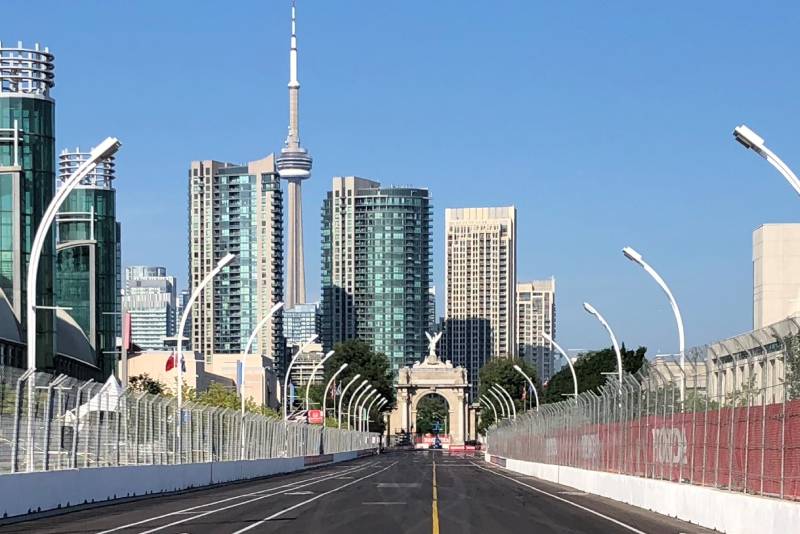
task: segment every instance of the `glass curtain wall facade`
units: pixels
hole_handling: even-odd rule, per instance
[[[59,212],[57,220],[56,300],[60,307],[71,308],[68,312],[85,333],[97,355],[97,362],[103,376],[108,376],[116,370],[116,339],[118,332],[118,315],[120,311],[120,271],[118,229],[113,182],[115,177],[114,158],[109,158],[98,165],[66,199]],[[59,179],[62,184],[80,164],[89,158],[89,152],[63,151],[59,159],[60,170]]]
[[[334,179],[332,192],[328,194],[322,209],[323,340],[324,350],[330,350],[335,343],[354,337],[369,343],[375,351],[387,355],[393,371],[419,360],[426,352],[427,343],[425,335],[430,315],[429,289],[431,284],[431,204],[428,190],[404,187],[380,187],[379,183],[352,177]]]
[[[55,178],[54,100],[50,97],[50,90],[54,85],[54,56],[45,49],[26,49],[20,44],[14,48],[4,46],[0,42],[0,287],[10,302],[25,335],[27,296],[24,291],[30,251],[35,232],[46,208],[53,197]],[[55,353],[55,313],[43,311],[37,314],[37,368],[48,371],[56,368]],[[54,249],[52,239],[48,239],[45,244],[38,273],[37,304],[50,306],[54,305]],[[25,368],[25,362],[10,362]]]

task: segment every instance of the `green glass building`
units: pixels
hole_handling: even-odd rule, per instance
[[[121,289],[119,227],[116,218],[115,190],[112,183],[115,178],[115,163],[112,157],[100,162],[67,197],[57,216],[56,301],[58,306],[64,307],[86,335],[95,352],[97,364],[104,378],[114,372],[116,365],[116,342],[120,309]],[[59,157],[59,188],[82,163],[90,158],[90,154],[77,149],[73,151],[63,150]]]
[[[375,351],[387,355],[393,371],[419,360],[426,352],[427,343],[425,335],[430,313],[429,289],[431,285],[431,206],[429,190],[409,187],[383,187],[377,182],[354,177],[334,177],[332,190],[322,204],[322,336],[324,349],[329,350],[338,342],[354,338],[368,342]]]
[[[38,46],[28,49],[19,44],[15,47],[7,47],[0,43],[0,288],[8,301],[20,326],[23,340],[25,335],[27,296],[24,291],[29,254],[36,229],[54,193],[55,172],[54,101],[49,92],[54,85],[54,56],[46,49],[40,50]],[[44,370],[62,370],[55,355],[55,321],[53,312],[37,313],[37,368]],[[38,305],[50,306],[54,305],[54,260],[53,241],[48,239],[42,254],[38,277]],[[28,367],[25,361],[12,361],[12,365]]]

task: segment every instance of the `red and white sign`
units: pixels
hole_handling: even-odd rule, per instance
[[[429,433],[419,436],[415,436],[415,442],[416,448],[427,448],[435,442],[437,436]],[[450,435],[440,434],[439,433],[438,437],[443,448],[448,448],[451,441]]]
[[[323,424],[323,419],[322,410],[316,409],[312,409],[307,411],[308,424]]]

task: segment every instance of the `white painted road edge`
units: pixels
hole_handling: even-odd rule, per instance
[[[4,474],[0,475],[0,518],[6,518],[123,498],[177,491],[298,471],[308,468],[356,459],[358,452],[334,453],[331,460],[321,464],[308,465],[304,457],[172,465],[155,465],[82,468],[43,472]]]
[[[750,534],[754,532],[793,532],[800,523],[800,503],[772,498],[756,496],[693,485],[569,467],[503,458],[505,469],[552,482],[649,510],[664,515],[673,517],[728,534]],[[491,464],[491,455],[487,451],[485,460]]]

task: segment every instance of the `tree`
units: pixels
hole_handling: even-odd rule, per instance
[[[379,394],[385,397],[389,402],[383,406],[382,411],[388,411],[395,405],[393,378],[388,359],[384,354],[374,352],[368,344],[359,340],[349,340],[338,344],[334,347],[335,353],[326,363],[323,385],[316,388],[316,397],[312,396],[314,401],[321,404],[321,397],[322,389],[343,363],[348,363],[348,367],[337,377],[338,386],[344,387],[357,373],[361,375],[360,381],[365,379],[378,390]],[[370,431],[383,432],[384,428],[383,420],[373,412],[373,419],[377,419],[370,424]],[[349,389],[345,402],[349,402],[352,392],[356,389],[356,384]],[[329,396],[328,404],[332,404],[332,400]]]
[[[604,373],[617,372],[617,362],[616,355],[612,347],[596,351],[592,351],[579,355],[574,364],[578,385],[578,392],[590,391],[598,391],[601,386],[606,383],[607,377]],[[568,365],[565,366],[549,380],[542,396],[542,403],[560,402],[574,393],[574,387],[573,378]],[[634,351],[627,350],[623,342],[620,352],[622,353],[623,372],[634,373],[638,371],[645,362],[646,348],[641,346]]]
[[[167,393],[167,389],[166,384],[149,376],[147,373],[143,373],[136,376],[130,377],[129,382],[130,389],[136,391],[156,395],[163,395]]]
[[[234,389],[215,382],[210,385],[205,391],[195,394],[194,401],[201,404],[240,411],[241,407],[241,398]],[[251,413],[255,413],[269,417],[278,418],[278,413],[267,407],[258,405],[252,398],[245,399],[245,411]]]
[[[522,399],[523,393],[527,398],[529,386],[525,378],[514,369],[514,365],[519,365],[528,376],[533,380],[540,395],[542,389],[538,381],[535,369],[521,359],[495,358],[481,368],[479,375],[480,379],[480,396],[494,403],[499,415],[500,407],[495,397],[488,392],[492,385],[497,384],[504,388],[511,396],[518,412],[524,411]],[[485,434],[485,430],[495,422],[492,410],[484,407],[481,412],[480,421],[478,425],[478,430],[481,434]]]
[[[449,430],[448,420],[449,414],[448,406],[446,400],[441,396],[437,394],[426,395],[417,403],[416,434],[434,433],[437,426],[444,432],[446,427]]]

